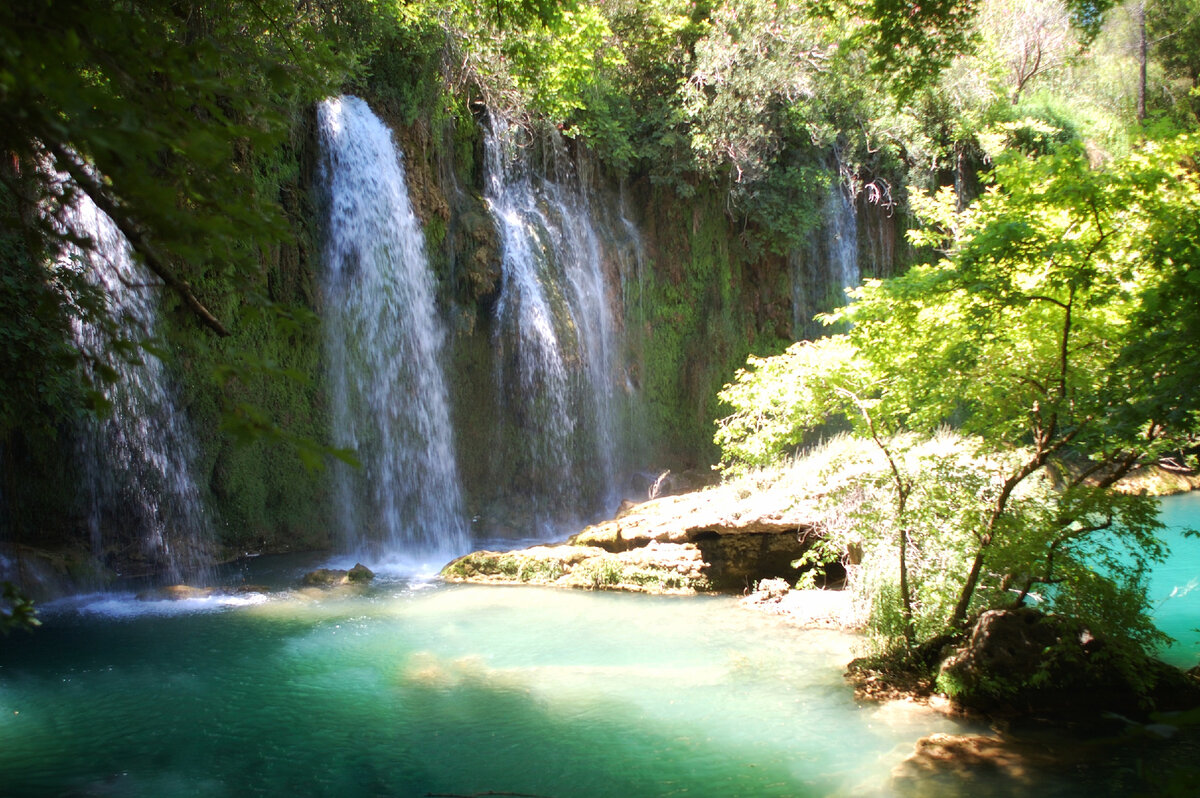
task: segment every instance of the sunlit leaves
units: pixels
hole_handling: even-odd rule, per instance
[[[875,71],[892,81],[901,96],[907,96],[933,82],[944,68],[957,56],[969,51],[974,39],[972,24],[977,5],[977,0],[928,0],[924,2],[909,0],[865,0],[863,14],[870,22],[861,35],[871,49]]]
[[[723,388],[718,397],[734,412],[719,420],[715,441],[722,449],[722,471],[727,474],[745,473],[748,469],[769,465],[791,454],[799,447],[808,431],[836,421],[854,407],[838,389],[864,391],[871,378],[855,359],[855,352],[843,335],[816,341],[795,342],[784,354],[767,358],[750,357],[745,368],[738,371],[733,382]]]
[[[852,323],[848,333],[818,344],[798,345],[779,357],[752,361],[722,396],[737,412],[720,423],[718,436],[730,471],[739,463],[762,464],[785,454],[831,417],[840,417],[893,453],[906,447],[897,433],[933,434],[945,423],[970,436],[984,481],[951,503],[972,510],[972,520],[947,518],[928,479],[945,465],[905,466],[889,483],[908,500],[872,506],[876,514],[895,506],[891,526],[909,534],[918,623],[937,623],[923,615],[921,549],[953,551],[974,535],[973,557],[952,582],[960,592],[946,623],[956,627],[971,611],[1040,594],[1042,602],[1085,618],[1095,629],[1127,635],[1140,644],[1152,641],[1141,579],[1149,563],[1161,555],[1153,500],[1114,493],[1111,484],[1132,467],[1193,447],[1199,432],[1195,369],[1199,339],[1196,265],[1200,260],[1200,177],[1195,169],[1197,141],[1187,136],[1146,145],[1131,157],[1097,171],[1080,147],[1065,145],[1035,159],[1018,150],[997,158],[994,186],[963,211],[948,192],[914,202],[930,227],[916,239],[942,248],[946,257],[893,279],[867,281],[832,318]],[[966,486],[978,475],[950,477]],[[857,423],[854,408],[873,422]],[[1047,490],[1050,467],[1057,489]],[[892,547],[896,533],[879,538]]]

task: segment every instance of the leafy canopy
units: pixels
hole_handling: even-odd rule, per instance
[[[915,237],[946,252],[942,260],[888,280],[872,280],[852,293],[853,301],[832,318],[852,324],[849,332],[819,342],[798,344],[776,358],[754,359],[721,396],[735,411],[717,426],[726,472],[769,463],[791,451],[814,429],[833,421],[877,442],[891,472],[879,485],[894,498],[890,503],[866,502],[872,513],[891,514],[878,540],[914,581],[889,594],[902,598],[926,635],[936,628],[959,628],[972,612],[1040,595],[1051,606],[1083,614],[1099,630],[1120,632],[1143,644],[1153,639],[1143,596],[1147,564],[1162,555],[1152,499],[1119,494],[1112,485],[1132,469],[1193,448],[1200,425],[1192,387],[1197,339],[1195,258],[1200,237],[1200,175],[1195,168],[1196,137],[1157,141],[1104,170],[1093,169],[1081,147],[1067,145],[1036,159],[1015,151],[999,157],[993,187],[961,213],[951,191],[919,201],[932,223]],[[948,423],[967,438],[977,463],[975,474],[943,458],[913,464],[912,445]],[[935,498],[947,485],[972,486],[949,501]],[[942,584],[936,601],[922,595],[934,577]],[[909,555],[929,557],[940,566],[923,570]],[[1163,328],[1178,338],[1178,346],[1163,346]]]

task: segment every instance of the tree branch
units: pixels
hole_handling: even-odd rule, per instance
[[[178,295],[203,324],[221,336],[229,336],[229,331],[199,300],[192,291],[191,286],[174,272],[136,223],[127,216],[116,202],[76,155],[62,145],[52,141],[45,141],[45,145],[55,157],[58,164],[84,193],[112,220],[134,250],[140,255],[147,268],[157,276]]]

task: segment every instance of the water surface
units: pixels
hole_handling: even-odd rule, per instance
[[[856,705],[841,675],[853,638],[836,632],[786,630],[724,598],[675,599],[520,588],[424,585],[395,581],[354,597],[282,592],[169,603],[99,595],[51,613],[38,634],[9,642],[0,658],[0,780],[6,795],[310,795],[314,796],[521,793],[544,796],[780,796],[877,794],[918,737],[936,731],[955,732],[957,724],[930,714]]]
[[[1151,577],[1149,592],[1156,622],[1160,629],[1173,637],[1175,641],[1161,656],[1164,660],[1178,666],[1187,668],[1200,664],[1200,538],[1184,535],[1185,529],[1200,529],[1200,491],[1163,498],[1160,517],[1166,526],[1163,536],[1169,545],[1171,552],[1167,562],[1156,566]]]
[[[309,562],[263,557],[240,576],[258,591],[177,602],[136,600],[131,593],[80,597],[43,610],[44,628],[0,641],[0,794],[7,796],[399,796],[513,794],[565,798],[648,796],[870,796],[898,794],[890,774],[925,734],[980,731],[922,710],[856,704],[841,674],[857,640],[842,633],[794,629],[747,610],[729,597],[674,598],[513,587],[450,586],[385,574],[359,593],[326,593],[294,589]],[[1162,507],[1173,558],[1155,573],[1151,588],[1160,625],[1178,640],[1165,656],[1183,667],[1200,662],[1200,541],[1183,537],[1177,528],[1200,525],[1200,494],[1168,498]],[[1114,794],[1130,763],[1042,772],[1024,785],[1044,796]],[[922,776],[899,786],[905,796],[954,795],[963,785]],[[1005,795],[1016,782],[998,780],[988,794]]]

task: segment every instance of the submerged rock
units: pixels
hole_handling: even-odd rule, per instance
[[[347,580],[351,582],[368,582],[374,579],[375,575],[371,570],[361,563],[356,563],[356,565],[349,570],[346,575]]]
[[[896,795],[929,798],[957,796],[1009,796],[1029,791],[1034,784],[1043,784],[1087,759],[1080,747],[1061,744],[1047,747],[1044,741],[1019,741],[1000,736],[972,734],[956,735],[939,733],[924,737],[916,743],[914,753],[892,771],[891,789]]]

